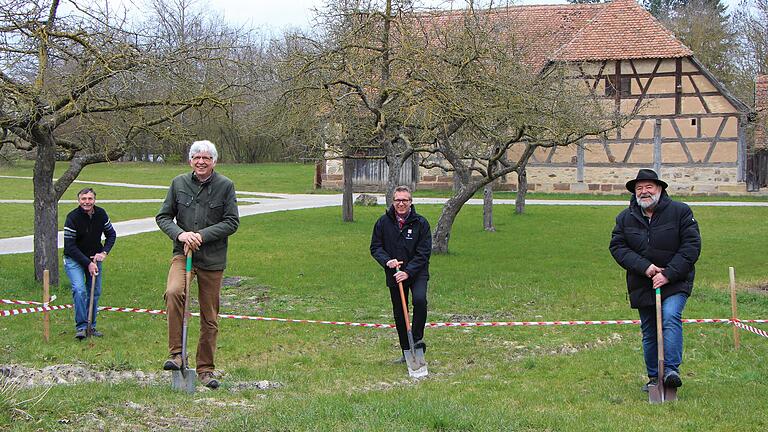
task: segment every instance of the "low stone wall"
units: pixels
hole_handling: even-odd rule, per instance
[[[577,167],[530,166],[527,173],[528,191],[533,192],[558,193],[583,193],[600,195],[626,194],[625,183],[636,176],[638,168],[616,167],[584,167],[584,182],[577,182]],[[709,195],[716,196],[733,195],[764,196],[768,195],[768,189],[757,192],[747,192],[745,182],[737,182],[737,167],[666,167],[662,166],[660,177],[670,185],[668,190],[671,194],[690,195]],[[422,173],[416,189],[449,189],[453,187],[453,177],[435,169]],[[330,189],[341,189],[343,185],[343,176],[340,169],[334,169],[336,164],[329,163],[323,176],[323,187]],[[496,190],[517,191],[517,175],[511,174],[494,186]],[[372,187],[361,187],[360,189],[370,191]]]

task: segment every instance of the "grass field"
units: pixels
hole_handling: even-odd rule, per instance
[[[389,364],[398,354],[394,330],[221,319],[216,365],[224,372],[221,390],[187,395],[170,391],[169,380],[145,387],[132,383],[55,385],[37,405],[23,405],[30,418],[11,411],[0,394],[0,429],[25,431],[48,430],[103,430],[440,431],[760,431],[768,429],[768,413],[760,407],[768,388],[768,340],[742,331],[742,349],[734,351],[731,327],[720,324],[690,324],[685,327],[686,351],[682,368],[684,382],[678,403],[652,406],[638,389],[645,381],[638,326],[519,327],[426,329],[430,378],[415,383],[409,380],[404,366]],[[481,207],[464,208],[451,235],[451,254],[432,257],[429,321],[494,321],[635,319],[625,295],[624,276],[606,249],[617,208],[528,206],[525,216],[514,215],[512,206],[495,207],[496,234],[483,231]],[[242,217],[240,230],[231,238],[227,276],[244,278],[241,285],[222,290],[222,313],[386,323],[391,322],[391,309],[381,270],[367,253],[372,224],[384,209],[355,207],[355,223],[342,223],[338,207]],[[40,314],[0,318],[0,364],[21,364],[32,367],[79,363],[100,370],[158,371],[166,354],[166,328],[163,316],[101,312],[99,327],[106,335],[91,346],[73,340],[73,312],[52,312],[53,337],[49,343],[42,343]],[[697,285],[686,309],[685,318],[729,317],[728,266],[735,266],[739,285],[739,311],[742,318],[768,318],[766,208],[696,208],[705,247],[697,267]],[[103,306],[165,308],[162,297],[170,253],[169,239],[157,232],[120,238],[105,266]],[[2,298],[39,299],[40,290],[32,278],[32,255],[0,255]],[[287,185],[302,183],[304,166],[274,166],[269,186],[250,183],[247,166],[238,167],[239,190],[290,192]],[[99,173],[100,181],[166,184],[174,174],[169,171],[131,174],[132,167],[121,167]],[[236,381],[277,381],[283,386],[268,390],[231,391]],[[12,400],[23,400],[40,394],[42,388],[20,389]],[[434,226],[440,206],[418,206]],[[70,300],[66,279],[54,291],[62,303]],[[153,211],[153,205],[142,205],[126,217]],[[192,325],[191,340],[196,340],[198,330]]]

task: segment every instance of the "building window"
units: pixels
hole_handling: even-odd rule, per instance
[[[619,81],[620,85],[620,96],[627,96],[631,95],[631,82],[629,77],[621,76]],[[616,96],[616,86],[614,85],[613,78],[615,77],[605,77],[605,96]]]
[[[697,124],[697,120],[696,118],[692,118],[691,121],[691,126],[696,126]]]

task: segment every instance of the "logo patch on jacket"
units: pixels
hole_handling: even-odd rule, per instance
[[[404,237],[408,240],[412,240],[413,239],[412,235],[412,231],[413,231],[410,227],[408,230],[407,228],[406,237]]]

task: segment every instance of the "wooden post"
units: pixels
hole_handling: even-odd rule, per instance
[[[732,319],[734,320],[738,319],[737,307],[736,294],[735,273],[733,267],[729,267],[730,286],[731,298]],[[738,350],[740,346],[739,330],[734,324],[733,329],[734,341],[735,349]]]
[[[43,275],[43,302],[45,306],[50,300],[50,293],[49,289],[50,277],[49,270],[45,269]],[[48,342],[49,340],[49,325],[50,319],[48,311],[43,311],[43,336],[45,341]]]

